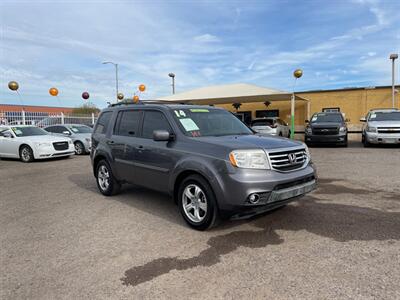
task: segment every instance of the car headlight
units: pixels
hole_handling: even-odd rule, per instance
[[[305,132],[306,130],[306,134],[312,134],[312,130],[311,127],[306,127]]]
[[[306,153],[308,159],[311,160],[311,155],[308,147],[305,143],[304,145],[305,149],[305,153]]]
[[[347,128],[343,126],[341,127],[340,127],[339,131],[342,132],[346,132],[347,130]]]
[[[37,145],[35,146],[42,147],[51,147],[51,143],[45,142],[39,142],[35,143]]]
[[[377,128],[375,127],[367,126],[366,129],[367,132],[376,133],[377,132]]]
[[[230,153],[229,158],[232,165],[239,168],[260,169],[270,169],[270,167],[266,153],[260,149],[255,149],[253,150],[235,150]]]

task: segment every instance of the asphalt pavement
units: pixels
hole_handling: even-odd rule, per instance
[[[120,194],[113,197],[104,197],[97,190],[88,155],[26,164],[13,160],[0,160],[0,179],[1,299],[206,299],[210,298],[303,299],[400,299],[400,148],[388,147],[363,149],[359,143],[352,143],[349,148],[311,148],[312,156],[319,171],[319,188],[315,192],[281,209],[244,221],[227,221],[211,231],[198,232],[188,228],[182,219],[175,204],[168,196],[133,186],[125,186]]]

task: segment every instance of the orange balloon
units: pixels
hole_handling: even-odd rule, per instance
[[[51,96],[57,96],[58,94],[59,93],[57,88],[52,87],[52,88],[49,89],[49,92]]]
[[[137,103],[139,100],[139,96],[135,95],[133,98],[134,103]]]
[[[144,84],[140,84],[139,87],[139,91],[144,92],[146,88]]]

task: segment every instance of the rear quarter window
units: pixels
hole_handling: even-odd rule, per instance
[[[95,127],[94,133],[101,134],[105,134],[109,125],[111,119],[112,113],[113,112],[103,112],[100,116],[96,124],[96,129]]]

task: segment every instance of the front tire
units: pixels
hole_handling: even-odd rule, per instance
[[[85,153],[85,149],[83,144],[79,141],[78,141],[74,143],[75,149],[76,156],[77,155],[83,155]]]
[[[207,181],[202,177],[198,175],[191,175],[184,179],[179,187],[178,196],[178,204],[182,215],[187,224],[191,227],[197,230],[206,230],[215,226],[218,220],[218,209],[213,191]]]
[[[19,153],[21,162],[28,163],[33,161],[34,159],[33,150],[27,145],[25,145],[21,147]]]
[[[368,141],[366,137],[363,135],[362,138],[363,146],[366,148],[371,146],[371,145]]]
[[[99,190],[103,195],[107,196],[111,196],[116,194],[119,192],[121,185],[118,183],[113,174],[110,166],[106,160],[102,160],[97,164],[96,171],[96,182]]]

